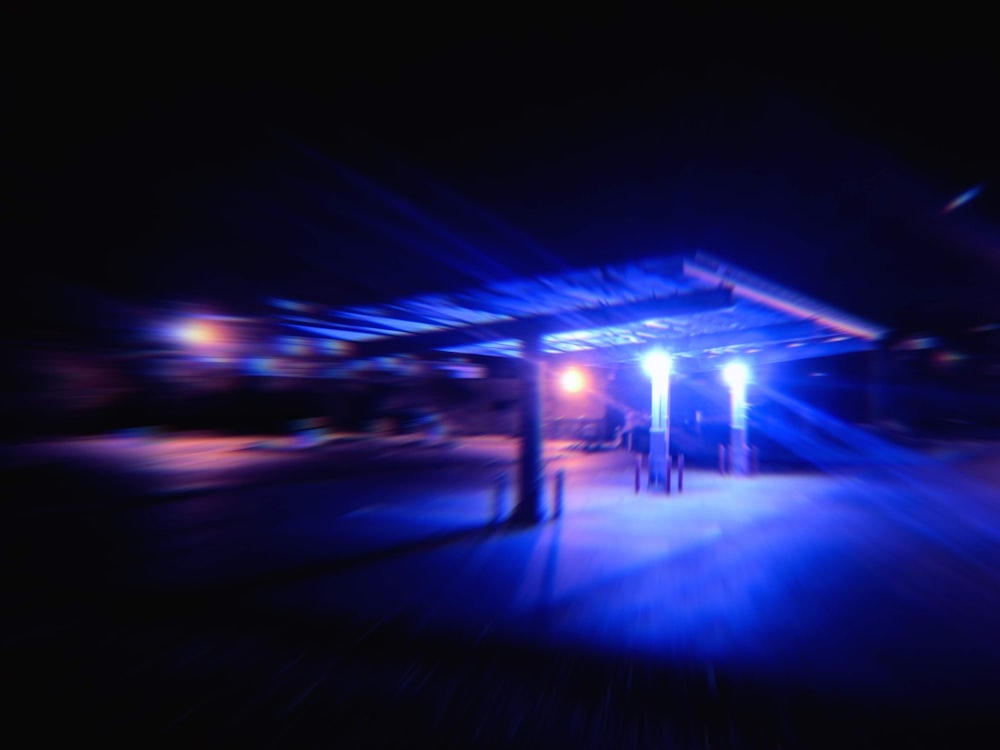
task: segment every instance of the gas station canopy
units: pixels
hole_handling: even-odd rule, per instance
[[[763,363],[824,356],[871,349],[889,331],[699,252],[689,256],[671,256],[540,277],[501,282],[455,294],[426,295],[384,304],[325,310],[319,313],[298,303],[273,300],[282,322],[299,330],[348,343],[349,358],[364,359],[436,351],[473,355],[520,357],[524,339],[539,337],[542,355],[560,355],[573,362],[634,362],[653,346],[673,354],[676,369],[692,372],[712,367],[716,357],[738,354],[745,361]]]

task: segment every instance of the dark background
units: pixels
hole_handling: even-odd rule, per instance
[[[30,423],[39,409],[59,413],[63,402],[30,392],[40,386],[72,394],[86,381],[83,351],[117,357],[160,347],[157,318],[180,310],[260,317],[275,296],[336,306],[466,288],[500,279],[701,249],[895,330],[894,338],[927,331],[966,356],[951,363],[936,350],[897,355],[893,399],[924,420],[932,389],[938,423],[979,418],[996,391],[999,331],[971,331],[999,321],[1000,199],[992,182],[998,162],[998,60],[986,16],[950,7],[947,12],[890,14],[749,11],[717,6],[700,10],[585,12],[376,8],[330,14],[57,13],[13,5],[5,8],[5,171],[10,177],[1,324],[11,364],[3,373],[5,401]],[[151,382],[142,359],[125,367],[118,360],[95,376],[129,425],[173,409],[138,393]],[[281,422],[325,399],[301,382],[300,394],[262,395],[251,377],[206,412],[243,414],[240,398],[262,405],[260,425]],[[959,194],[984,184],[981,194],[950,212],[942,209]],[[807,362],[789,376],[811,383]]]
[[[468,286],[499,278],[700,248],[892,327],[960,329],[996,318],[997,196],[989,183],[997,165],[997,60],[985,17],[968,12],[828,15],[733,10],[583,13],[408,11],[387,7],[330,16],[286,12],[261,16],[44,14],[8,8],[7,117],[13,234],[7,255],[19,271],[7,278],[21,326],[67,330],[100,318],[121,326],[122,304],[207,303],[227,311],[257,311],[270,295],[344,304]],[[954,196],[985,182],[981,196],[947,215],[940,211]]]

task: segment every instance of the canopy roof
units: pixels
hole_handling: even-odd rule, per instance
[[[273,300],[283,323],[303,331],[349,343],[350,357],[364,359],[434,351],[497,356],[520,356],[522,339],[540,335],[542,352],[576,361],[609,362],[632,360],[656,346],[674,354],[680,366],[700,370],[711,358],[739,353],[759,361],[781,361],[870,349],[889,331],[700,252],[690,256],[672,256],[498,283],[458,293],[425,295],[390,303],[319,311],[290,301]]]

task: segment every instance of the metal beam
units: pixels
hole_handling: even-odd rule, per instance
[[[651,319],[696,313],[732,307],[732,294],[730,288],[721,288],[602,307],[568,311],[564,313],[545,315],[450,329],[443,331],[389,337],[357,343],[357,357],[365,358],[449,348],[472,344],[511,339],[525,339],[535,336],[632,324]]]
[[[782,343],[803,341],[836,335],[835,333],[812,321],[799,321],[748,329],[683,337],[652,339],[641,344],[632,344],[610,348],[594,349],[578,352],[569,352],[547,355],[577,364],[591,364],[615,361],[619,362],[636,360],[651,348],[659,347],[674,354],[691,354],[732,346],[764,347]]]
[[[768,350],[766,349],[747,358],[748,363],[757,363],[761,364],[836,356],[875,349],[879,346],[879,342],[858,338],[848,338],[840,341],[823,340],[805,343],[803,346],[792,348],[785,347]]]
[[[671,351],[676,354],[688,354],[734,346],[764,347],[782,343],[805,341],[836,334],[813,320],[807,320],[783,324],[778,324],[748,329],[685,337],[670,343]]]
[[[733,355],[753,367],[758,365],[841,355],[875,349],[879,342],[856,338],[849,338],[833,341],[826,339],[810,341],[796,347],[778,346],[752,353],[740,352]],[[727,356],[691,358],[683,360],[675,359],[678,368],[690,373],[718,368],[732,357]]]
[[[735,295],[783,312],[796,317],[812,318],[845,334],[860,338],[876,340],[886,336],[888,330],[838,310],[806,296],[780,286],[748,272],[718,260],[702,252],[698,252],[693,260],[684,260],[684,273],[688,276],[708,283],[731,285]]]

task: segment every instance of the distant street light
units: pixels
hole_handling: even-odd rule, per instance
[[[570,368],[563,373],[561,379],[562,388],[569,393],[578,393],[585,387],[585,378],[582,372],[576,368]]]
[[[587,380],[581,371],[574,367],[571,367],[563,373],[560,382],[564,390],[568,393],[579,393],[586,386]]]
[[[216,333],[212,326],[205,322],[200,320],[192,320],[185,322],[178,327],[177,331],[177,335],[180,340],[185,343],[192,346],[202,346],[216,342],[217,337]]]

